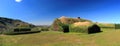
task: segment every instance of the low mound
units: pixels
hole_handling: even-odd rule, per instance
[[[69,25],[74,23],[77,22],[85,22],[83,21],[92,22],[89,20],[84,19],[77,17],[79,18],[70,18],[63,16],[62,17],[55,19],[52,25],[51,26],[51,30],[58,31],[62,31],[64,29],[62,27],[65,25]]]
[[[92,22],[89,20],[83,19],[79,17],[77,18],[70,18],[63,16],[59,18],[58,18],[61,23],[68,24],[72,24],[76,22],[86,22],[84,21]]]
[[[62,22],[60,23],[67,23],[68,22],[68,18],[64,16],[63,16],[58,19]]]
[[[89,33],[100,32],[100,27],[95,24],[93,24],[93,22],[89,20],[83,19],[79,17],[77,18],[68,18],[64,16],[61,17],[54,20],[53,24],[52,24],[50,29],[56,31],[62,31],[66,33],[67,32],[84,32]]]
[[[77,26],[88,26],[93,23],[89,22],[85,21],[87,22],[77,22],[72,25]]]
[[[94,24],[91,22],[77,22],[71,25],[70,26],[70,31],[72,32],[76,32],[89,33],[89,34],[92,33],[101,32],[100,27],[95,24]]]

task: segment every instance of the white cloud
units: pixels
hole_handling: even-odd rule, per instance
[[[15,2],[19,2],[18,3],[22,1],[23,0],[15,0]]]

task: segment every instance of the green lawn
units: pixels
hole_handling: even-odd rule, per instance
[[[0,41],[2,41],[0,45],[5,46],[120,46],[120,29],[114,30],[115,29],[111,29],[105,28],[107,29],[102,29],[103,32],[93,34],[89,34],[75,33],[66,33],[54,31],[45,31],[40,33],[30,34],[16,35],[0,35]]]

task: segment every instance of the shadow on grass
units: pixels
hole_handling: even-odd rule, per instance
[[[102,31],[98,31],[100,32],[88,33],[89,34],[94,34],[104,32]]]

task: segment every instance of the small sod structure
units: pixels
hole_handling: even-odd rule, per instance
[[[31,31],[31,28],[16,28],[15,27],[14,32],[26,32]]]
[[[76,32],[89,33],[87,34],[94,33],[101,32],[100,27],[95,24],[94,24],[91,22],[77,22],[71,25],[70,26],[70,31],[72,32]]]
[[[94,33],[101,32],[101,30],[99,26],[95,24],[93,25],[92,26],[88,28],[88,33],[91,34],[89,33]]]
[[[65,33],[68,32],[75,32],[88,33],[92,33],[101,32],[100,27],[93,23],[92,21],[80,18],[81,17],[73,18],[68,18],[64,16],[61,17],[54,20],[53,24],[52,24],[50,29],[56,31],[61,31]]]
[[[14,35],[21,34],[25,34],[38,33],[42,31],[38,30],[35,26],[35,28],[30,28],[28,27],[24,28],[26,27],[22,28],[23,27],[19,28],[21,27],[17,28],[11,29],[11,31],[8,31],[3,34],[10,35]]]
[[[64,25],[62,26],[63,30],[64,33],[68,33],[69,31],[69,25]]]
[[[120,24],[115,24],[115,29],[120,29]]]

